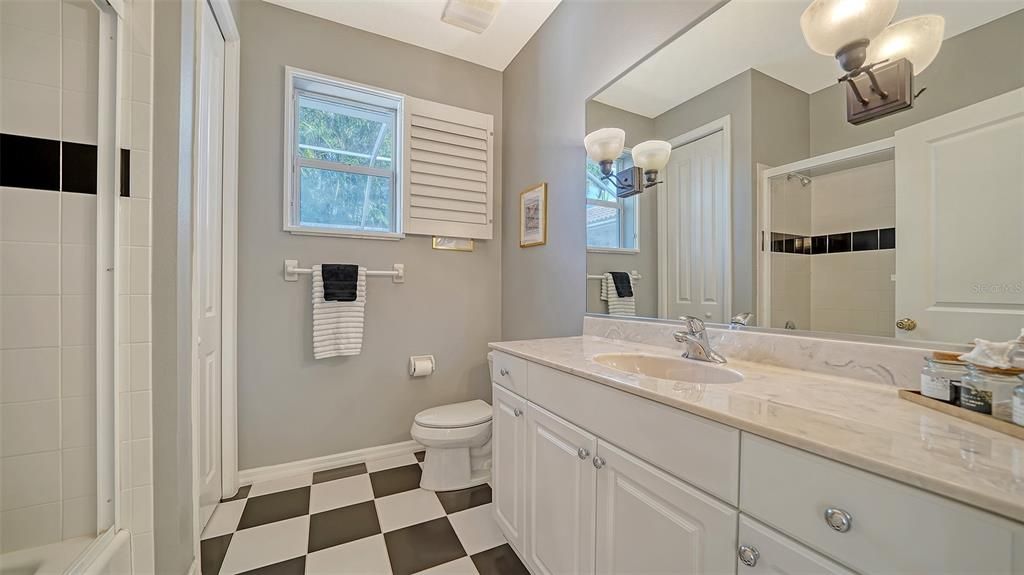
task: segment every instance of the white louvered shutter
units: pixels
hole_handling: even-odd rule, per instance
[[[482,239],[493,239],[493,116],[429,101],[406,97],[405,106],[404,230],[406,234],[415,234]]]

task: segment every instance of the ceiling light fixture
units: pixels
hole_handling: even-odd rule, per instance
[[[448,0],[441,17],[443,22],[453,25],[478,34],[483,33],[492,23],[500,4],[499,0]]]
[[[939,50],[944,36],[944,19],[937,15],[923,15],[888,25],[896,11],[898,0],[814,0],[802,14],[800,24],[805,40],[810,48],[819,53],[835,57],[845,74],[837,80],[847,86],[847,118],[850,123],[860,124],[913,106],[914,100],[913,77],[921,72],[933,61]]]
[[[623,153],[625,141],[625,132],[618,128],[603,128],[587,134],[583,141],[589,158],[599,164],[603,178],[615,185],[617,197],[624,198],[635,195],[662,182],[658,180],[658,174],[667,164],[671,151],[670,142],[655,140],[649,140],[636,145],[632,150],[633,167],[614,173],[614,163]]]

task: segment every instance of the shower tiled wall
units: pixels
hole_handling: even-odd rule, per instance
[[[95,148],[97,133],[98,55],[98,13],[90,0],[0,0],[0,183],[0,436],[0,551],[4,552],[96,533],[95,274],[96,207]],[[119,402],[122,420],[122,526],[133,529],[133,551],[139,572],[152,571],[152,492],[149,369],[150,183],[149,179],[152,0],[125,2],[128,12],[124,27],[122,158],[129,158],[130,177],[119,198],[122,223],[119,282],[122,328]]]

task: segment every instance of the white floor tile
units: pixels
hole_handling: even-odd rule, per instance
[[[372,488],[368,474],[359,475],[311,485],[310,514],[355,504],[373,499]]]
[[[388,574],[392,572],[383,535],[375,535],[312,553],[307,556],[305,573],[308,575],[335,574]]]
[[[492,504],[489,503],[447,516],[467,553],[471,555],[496,547],[507,542],[493,517]]]
[[[235,574],[305,555],[308,548],[309,516],[303,516],[238,531],[233,535],[220,572],[223,575]]]
[[[382,532],[388,532],[445,516],[444,510],[434,492],[421,489],[417,489],[374,500]]]
[[[249,494],[249,497],[254,497],[301,487],[312,485],[312,472],[300,475],[274,479],[254,484]]]
[[[405,455],[396,456],[377,460],[369,461],[365,463],[368,472],[373,472],[419,463],[413,454],[403,454]]]
[[[479,573],[470,557],[462,557],[462,558],[440,565],[418,573],[415,575],[477,575]]]
[[[220,536],[235,532],[247,500],[243,499],[218,504],[203,531],[201,538],[206,539]]]

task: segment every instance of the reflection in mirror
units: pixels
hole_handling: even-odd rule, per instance
[[[837,58],[814,51],[800,22],[809,0],[733,0],[648,58],[587,102],[587,133],[610,127],[625,130],[625,151],[613,167],[616,172],[629,167],[629,149],[646,140],[667,140],[673,149],[657,185],[623,201],[593,161],[587,164],[587,312],[672,319],[688,314],[712,323],[736,323],[768,328],[960,343],[979,337],[995,340],[1015,339],[1024,325],[1024,69],[1024,0],[927,0],[898,2],[885,32],[875,31],[866,49],[843,48]],[[894,39],[911,27],[930,44],[894,51]]]

